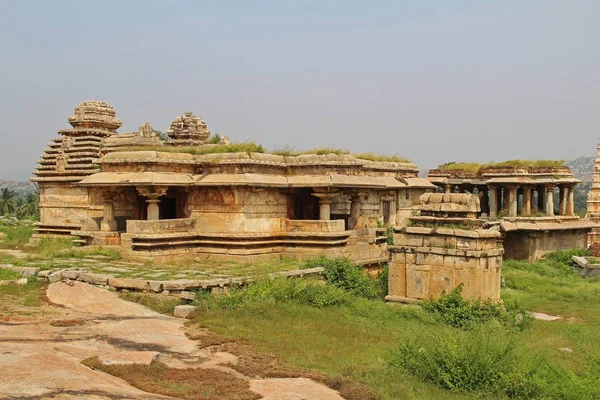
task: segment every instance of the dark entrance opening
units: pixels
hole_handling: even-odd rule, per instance
[[[159,219],[177,219],[177,198],[162,198],[159,204]]]
[[[319,199],[312,195],[311,189],[298,189],[290,194],[290,200],[288,204],[288,218],[298,220],[319,220]]]

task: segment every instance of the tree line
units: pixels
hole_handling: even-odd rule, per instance
[[[39,189],[36,185],[36,189],[31,193],[20,195],[14,190],[8,187],[0,189],[0,215],[5,217],[10,216],[19,219],[32,219],[39,220],[39,198],[40,196]]]

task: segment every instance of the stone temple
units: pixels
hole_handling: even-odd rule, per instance
[[[147,122],[134,133],[116,133],[122,125],[112,106],[104,102],[86,101],[75,107],[74,115],[68,118],[71,129],[60,130],[45,150],[31,179],[40,186],[40,218],[32,242],[48,235],[72,238],[82,246],[119,246],[124,257],[145,262],[168,263],[173,261],[198,258],[247,262],[282,256],[302,258],[320,255],[346,257],[363,266],[379,266],[389,261],[389,301],[407,301],[435,298],[461,285],[464,297],[499,299],[502,258],[535,260],[550,250],[587,246],[588,234],[600,225],[574,215],[573,189],[579,182],[561,163],[506,163],[468,168],[442,166],[429,172],[427,179],[419,178],[417,166],[410,162],[371,161],[378,158],[343,153],[287,155],[267,153],[258,146],[232,145],[228,139],[213,140],[205,122],[189,111],[176,118],[162,138]],[[596,165],[593,190],[588,199],[589,217],[600,221],[600,163]],[[393,245],[388,245],[389,231],[393,230]],[[590,239],[598,238],[600,230],[591,233]]]
[[[86,101],[75,107],[75,115],[68,118],[72,128],[59,131],[42,156],[32,178],[40,187],[40,222],[36,229],[35,240],[44,235],[72,236],[82,245],[121,245],[124,256],[134,260],[163,262],[196,257],[250,261],[263,257],[284,256],[304,257],[317,255],[346,256],[360,264],[378,264],[388,260],[384,225],[399,226],[410,216],[421,195],[436,189],[433,184],[418,176],[417,166],[411,163],[370,161],[347,154],[336,154],[287,156],[254,152],[211,153],[211,144],[206,143],[210,133],[204,121],[188,112],[175,119],[167,133],[171,139],[162,142],[148,124],[142,125],[139,132],[123,134],[115,132],[121,125],[113,107],[104,102]]]

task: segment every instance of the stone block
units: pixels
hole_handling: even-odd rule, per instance
[[[63,270],[62,273],[62,278],[74,280],[77,280],[82,272],[75,270]]]
[[[455,231],[455,235],[457,236],[471,238],[479,238],[479,231],[472,231],[468,230],[456,229]]]
[[[184,279],[179,280],[163,281],[163,289],[166,290],[173,291],[171,290],[180,291],[192,289],[199,288],[202,286],[200,281],[194,280]]]
[[[49,282],[52,283],[60,281],[62,278],[62,271],[60,270],[58,271],[54,271],[50,274],[47,276]]]
[[[81,273],[78,280],[88,283],[96,285],[107,285],[108,281],[111,277],[110,275],[91,273],[87,272],[89,273]]]
[[[149,290],[156,293],[159,293],[163,291],[163,283],[159,281],[149,281],[148,284]]]
[[[436,233],[440,235],[453,236],[454,234],[454,229],[442,228],[438,228],[437,230],[436,228]]]
[[[133,279],[127,278],[110,278],[108,281],[108,285],[117,289],[130,289],[140,291],[147,291],[149,288],[148,281],[144,280]]]
[[[416,234],[427,235],[432,233],[433,232],[433,228],[421,227],[407,227],[406,229],[406,233],[412,234]]]
[[[186,300],[192,301],[195,300],[196,296],[196,292],[186,291],[182,291],[179,296],[181,299]]]
[[[407,245],[413,247],[419,247],[423,246],[423,237],[419,235],[410,235],[409,237],[408,235]]]
[[[53,273],[53,271],[51,270],[43,270],[38,272],[37,276],[41,278],[48,278],[49,275]]]
[[[14,284],[18,286],[23,286],[27,285],[28,281],[27,278],[21,278],[15,281],[14,280]]]
[[[174,316],[181,318],[185,318],[190,319],[196,314],[196,307],[191,305],[180,305],[175,307],[174,312]]]

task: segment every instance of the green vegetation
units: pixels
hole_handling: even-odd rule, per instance
[[[22,248],[26,244],[27,244],[33,233],[33,225],[28,221],[19,221],[8,224],[5,220],[0,223],[0,231],[5,235],[1,245],[2,248]]]
[[[7,269],[4,269],[0,268],[0,280],[13,280],[18,279],[22,276],[19,273],[11,271]]]
[[[39,220],[39,188],[36,186],[35,192],[20,196],[13,190],[7,187],[0,190],[0,216],[13,217],[20,219],[30,219]]]
[[[479,325],[492,321],[498,322],[508,327],[514,327],[522,330],[530,326],[533,321],[532,315],[515,303],[504,305],[492,301],[488,299],[484,300],[468,301],[461,296],[463,285],[461,284],[450,293],[441,297],[436,300],[431,300],[423,302],[423,309],[433,314],[438,322],[457,328],[470,329]]]
[[[538,262],[506,261],[503,269],[507,287],[502,292],[504,305],[466,301],[458,296],[460,289],[434,302],[425,302],[423,306],[386,304],[380,298],[369,298],[362,289],[342,297],[338,289],[360,287],[354,273],[341,260],[317,261],[328,269],[326,283],[310,279],[263,281],[249,287],[247,296],[240,290],[229,296],[198,295],[198,325],[221,335],[252,344],[258,351],[271,353],[290,367],[320,371],[330,377],[340,377],[365,384],[386,399],[451,399],[482,398],[591,399],[600,397],[600,328],[600,278],[584,279],[569,270],[570,256],[585,253],[581,250],[554,252]],[[525,309],[564,316],[559,322],[533,321]],[[331,288],[319,292],[328,302],[315,304],[314,296],[306,294],[318,286]],[[568,347],[572,352],[561,350]]]
[[[479,163],[451,162],[439,165],[437,168],[443,170],[461,170],[472,173],[479,173],[482,169],[490,167],[510,167],[525,168],[548,167],[560,167],[565,165],[565,161],[561,160],[521,160],[517,159],[515,160],[510,160],[501,162]]]
[[[219,133],[214,133],[207,139],[206,143],[209,144],[217,144],[221,141],[221,137]]]
[[[265,151],[262,145],[252,142],[242,142],[244,143],[220,144],[216,144],[208,146],[148,146],[126,147],[114,150],[117,151],[133,152],[137,151],[154,151],[174,153],[183,153],[197,155],[212,154],[235,153],[264,153]]]
[[[295,156],[311,154],[318,155],[336,154],[339,155],[351,155],[359,159],[374,161],[406,163],[411,162],[408,159],[401,157],[397,154],[391,155],[384,155],[367,152],[363,153],[351,153],[350,151],[343,149],[331,147],[319,147],[307,150],[298,150],[287,147],[280,149],[276,149],[271,153],[288,157],[289,156]]]

